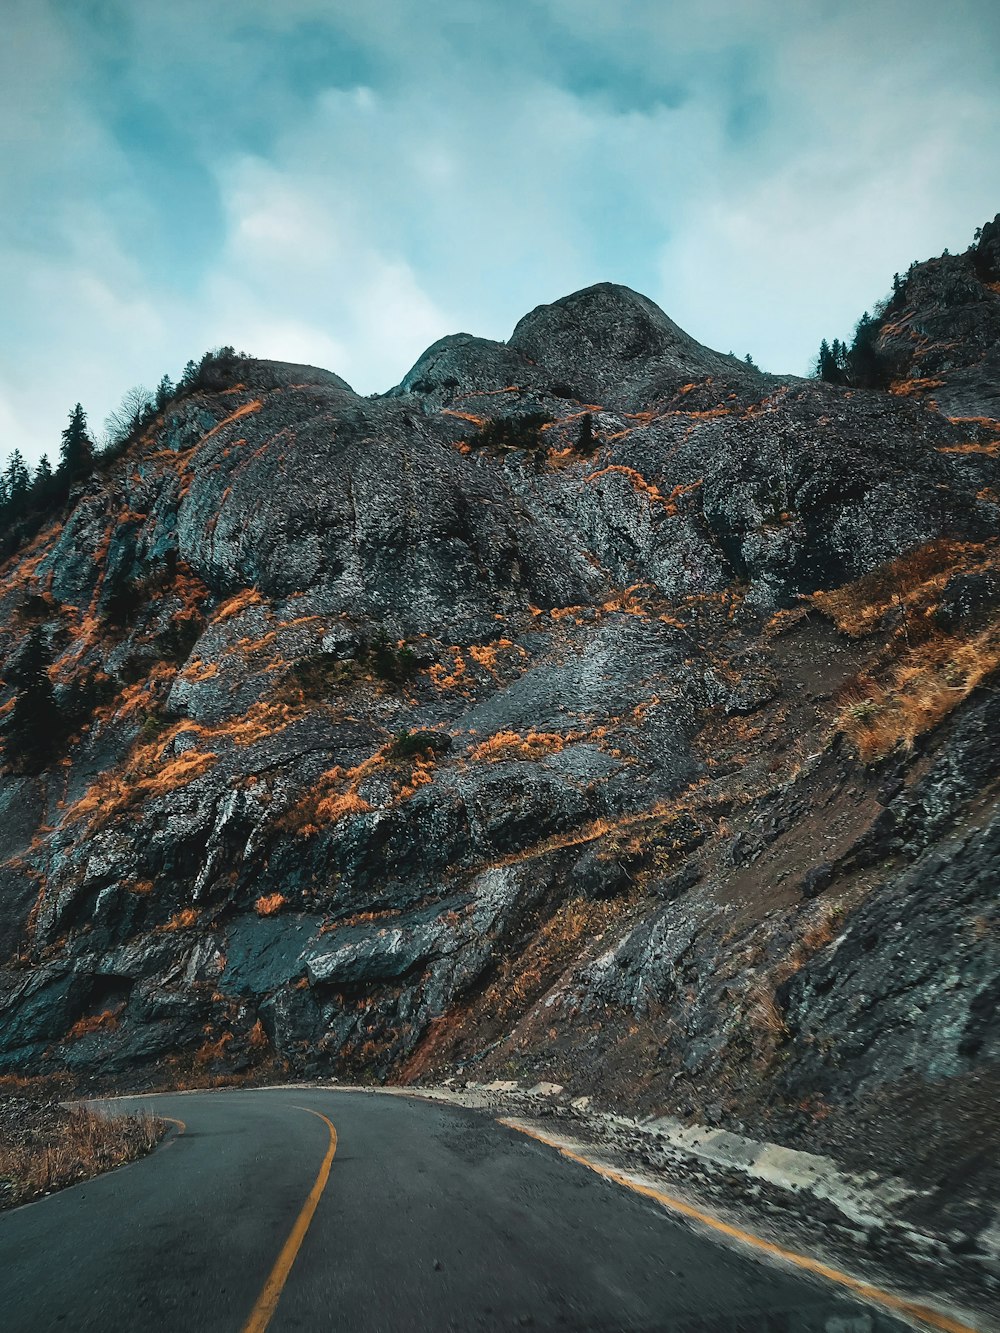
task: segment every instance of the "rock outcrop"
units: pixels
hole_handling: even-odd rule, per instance
[[[962,255],[947,255],[912,267],[882,322],[875,348],[880,371],[888,379],[892,392],[928,400],[953,417],[966,419],[972,430],[1000,417],[1000,215],[981,229],[975,244]]]
[[[986,384],[997,353],[993,223],[974,257],[936,261],[908,279],[906,326],[949,350],[950,397],[861,391],[767,374],[698,345],[643,296],[605,283],[530,313],[505,345],[461,334],[437,342],[389,394],[365,399],[329,372],[245,359],[225,386],[178,399],[3,570],[0,597],[1,710],[14,706],[17,655],[35,630],[50,651],[57,707],[75,719],[64,753],[39,772],[9,747],[0,787],[0,1071],[72,1071],[79,1079],[128,1085],[280,1072],[412,1080],[446,1070],[537,1074],[620,1105],[689,1115],[851,1151],[858,1118],[902,1100],[935,1130],[943,1151],[976,1155],[976,1109],[996,1082],[1000,1045],[994,880],[998,866],[995,671],[1000,658],[1000,423],[950,418],[999,415]],[[883,330],[884,353],[903,364],[911,335]],[[912,1147],[904,1124],[888,1145],[905,1168]]]

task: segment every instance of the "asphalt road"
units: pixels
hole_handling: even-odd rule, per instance
[[[11,1333],[74,1330],[199,1333],[203,1330],[337,1330],[346,1333],[513,1329],[707,1333],[893,1333],[906,1327],[828,1284],[730,1248],[669,1215],[662,1208],[509,1129],[468,1111],[408,1098],[320,1090],[218,1091],[138,1100],[134,1103],[182,1120],[186,1130],[143,1161],[0,1216],[0,1331]]]

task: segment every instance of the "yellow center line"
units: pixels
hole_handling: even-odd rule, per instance
[[[314,1184],[292,1229],[273,1267],[250,1316],[243,1329],[243,1333],[264,1333],[273,1316],[289,1275],[328,1179],[337,1145],[337,1132],[331,1121],[322,1113],[303,1107],[295,1107],[316,1116],[326,1124],[329,1132],[329,1145]]]
[[[977,1333],[976,1329],[926,1306],[908,1301],[872,1286],[808,1256],[789,1250],[725,1222],[685,1202],[638,1181],[623,1173],[590,1160],[547,1136],[514,1120],[501,1118],[497,1122],[559,1151],[564,1157],[588,1168],[602,1177],[656,1201],[666,1208],[704,1224],[725,1235],[787,1261],[804,1270],[846,1287],[866,1300],[884,1306],[946,1333]]]

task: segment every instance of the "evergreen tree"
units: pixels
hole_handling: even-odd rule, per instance
[[[881,383],[881,374],[876,351],[876,344],[880,328],[880,322],[865,311],[857,323],[853,342],[846,354],[847,381],[853,385],[864,388],[879,387]]]
[[[834,360],[833,353],[828,341],[824,338],[821,342],[816,364],[815,372],[817,377],[825,381],[833,381]]]
[[[7,674],[8,682],[16,687],[15,701],[4,730],[5,747],[9,759],[19,766],[32,770],[43,765],[57,750],[62,740],[62,723],[49,674],[53,659],[41,627],[37,626],[31,631],[23,648]]]
[[[598,445],[593,430],[593,418],[591,412],[583,413],[575,446],[578,452],[585,455],[592,454]]]
[[[47,456],[43,453],[36,468],[31,487],[31,505],[37,511],[46,511],[55,500],[56,489],[54,475]]]
[[[19,450],[15,449],[8,459],[0,480],[0,501],[2,501],[5,525],[14,522],[27,512],[29,495],[31,486],[31,475]]]
[[[816,375],[825,381],[836,384],[846,384],[855,382],[851,377],[849,363],[849,350],[847,344],[836,338],[830,344],[824,338],[821,343],[815,370]]]
[[[94,446],[88,432],[86,416],[80,403],[77,403],[70,413],[68,426],[63,430],[60,454],[60,462],[57,475],[67,491],[72,483],[92,470],[94,458]]]
[[[156,413],[162,413],[175,394],[175,390],[169,375],[165,374],[160,381],[155,394],[154,404]]]

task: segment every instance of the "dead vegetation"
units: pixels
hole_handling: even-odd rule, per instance
[[[911,748],[917,737],[934,728],[1000,667],[1000,624],[994,624],[963,642],[955,636],[942,636],[906,653],[881,680],[867,675],[859,676],[839,693],[841,709],[835,725],[849,738],[861,759],[867,762],[886,755],[899,744]]]
[[[106,1116],[85,1107],[64,1108],[56,1104],[42,1104],[17,1095],[0,1095],[0,1123],[4,1127],[0,1142],[0,1207],[14,1206],[135,1160],[151,1151],[167,1128],[164,1123],[147,1113]]]
[[[988,545],[939,541],[927,544],[859,580],[834,591],[814,594],[813,602],[845,633],[856,639],[882,630],[888,636],[869,664],[838,692],[836,728],[849,739],[859,757],[868,763],[887,754],[897,746],[912,747],[916,738],[934,728],[1000,667],[1000,606],[989,607],[981,617],[953,620],[939,616],[943,593],[956,574],[976,575],[1000,570],[1000,555],[994,543]]]
[[[531,731],[523,735],[514,731],[502,731],[475,746],[469,753],[469,758],[474,761],[485,760],[496,762],[509,759],[536,759],[548,754],[561,752],[567,740],[561,734]]]
[[[574,898],[560,906],[544,924],[524,952],[510,968],[504,967],[502,976],[486,997],[487,1010],[499,1016],[522,1013],[532,1001],[539,997],[579,954],[581,945],[600,938],[608,927],[626,912],[631,904],[625,899],[602,901]]]

